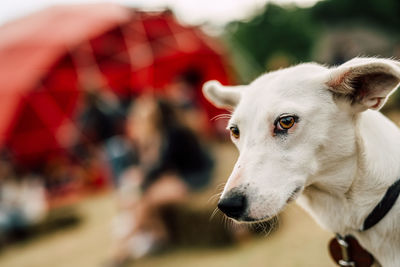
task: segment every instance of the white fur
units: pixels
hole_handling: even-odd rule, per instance
[[[231,138],[241,153],[224,189],[221,200],[233,189],[238,190],[248,198],[247,218],[255,220],[263,220],[275,215],[284,208],[289,199],[298,197],[296,202],[313,216],[312,217],[324,228],[343,235],[350,234],[356,236],[360,243],[385,267],[400,266],[400,200],[392,209],[376,226],[364,232],[358,231],[366,217],[381,199],[388,187],[400,177],[400,130],[378,111],[392,91],[397,87],[400,80],[400,70],[398,62],[386,59],[366,58],[357,58],[333,69],[313,63],[303,64],[262,75],[248,86],[232,87],[225,87],[214,81],[207,84],[202,88],[206,97],[220,107],[229,107],[235,109],[227,127],[237,125],[240,131],[240,139]],[[274,135],[274,120],[283,113],[295,114],[300,119],[286,135]],[[355,80],[361,83],[362,90],[357,91]],[[300,188],[301,194],[292,195],[296,188]]]

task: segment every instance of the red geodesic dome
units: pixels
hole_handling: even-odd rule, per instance
[[[224,57],[224,52],[216,41],[207,36],[198,28],[181,25],[169,11],[161,12],[143,12],[113,4],[96,4],[94,5],[64,6],[52,7],[0,27],[0,104],[2,108],[0,115],[0,147],[8,150],[17,162],[24,165],[34,165],[56,155],[63,154],[74,144],[81,132],[75,121],[81,109],[85,90],[110,90],[121,98],[128,98],[150,88],[156,89],[163,88],[177,76],[189,69],[198,71],[201,75],[202,82],[215,78],[225,85],[231,81]],[[210,119],[220,112],[204,99],[198,89],[198,100],[205,108]]]

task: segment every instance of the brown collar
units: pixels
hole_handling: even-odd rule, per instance
[[[358,242],[354,237],[350,235],[343,237],[338,234],[337,233],[336,237],[331,240],[329,244],[329,248],[330,254],[334,261],[340,266],[363,267],[370,267],[374,262],[374,257],[367,251],[363,248],[361,246]]]
[[[331,240],[329,246],[330,253],[335,262],[339,264],[339,266],[366,267],[370,267],[374,262],[374,257],[369,252],[362,248],[354,237],[350,235],[343,237],[337,233],[335,238]],[[364,221],[363,225],[359,231],[362,232],[369,229],[381,221],[385,216],[389,212],[396,202],[400,194],[400,178],[395,183],[390,186],[381,200],[370,213]]]

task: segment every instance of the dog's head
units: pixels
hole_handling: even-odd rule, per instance
[[[221,210],[230,217],[240,221],[257,221],[267,219],[275,215],[290,201],[297,198],[304,188],[317,182],[318,173],[335,167],[334,162],[342,161],[354,154],[356,149],[355,125],[359,114],[365,110],[381,108],[390,94],[400,83],[400,68],[398,62],[386,59],[366,58],[356,58],[336,68],[329,68],[316,64],[304,64],[265,74],[246,86],[223,86],[215,81],[207,82],[202,89],[206,97],[218,107],[234,110],[227,128],[231,133],[232,141],[240,151],[240,155],[228,180],[218,205]]]

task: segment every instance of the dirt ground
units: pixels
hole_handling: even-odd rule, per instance
[[[272,267],[331,267],[335,266],[328,257],[327,244],[332,234],[321,230],[306,213],[293,203],[282,214],[278,230],[268,236],[246,240],[235,245],[218,248],[192,248],[178,247],[160,255],[141,260],[132,264],[133,267],[225,267],[259,266]],[[13,245],[0,252],[0,267],[94,267],[103,266],[110,256],[111,242],[110,230],[111,226],[111,219],[115,212],[112,194],[108,193],[92,197],[80,203],[77,208],[84,218],[78,226],[58,231],[38,237],[27,242]],[[212,194],[215,194],[218,186],[228,175],[237,154],[231,145],[223,144],[215,147],[217,161],[216,182],[208,192],[197,198],[197,202],[205,204]]]

